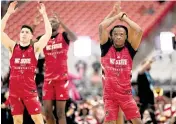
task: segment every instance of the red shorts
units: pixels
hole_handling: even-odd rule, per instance
[[[38,96],[34,96],[22,97],[13,96],[9,96],[9,101],[11,109],[11,110],[12,115],[23,115],[24,110],[24,106],[26,107],[29,114],[31,115],[40,114],[41,112],[41,106]]]
[[[54,80],[46,81],[45,79],[43,87],[43,100],[68,100],[69,98],[68,92],[68,88],[69,82],[64,80]]]
[[[118,120],[118,116],[119,108],[120,107],[125,115],[127,120],[130,120],[135,118],[139,118],[141,117],[140,114],[139,110],[135,101],[136,100],[134,100],[132,95],[119,95],[117,96],[112,97],[109,99],[104,99],[104,103],[105,115],[105,122],[109,121],[113,121]]]

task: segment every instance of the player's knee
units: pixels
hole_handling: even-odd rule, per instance
[[[53,112],[52,110],[46,108],[45,111],[45,116],[52,116]]]
[[[143,124],[141,119],[139,118],[135,118],[137,119],[133,119],[131,120],[133,124]]]
[[[54,120],[55,119],[53,115],[54,114],[50,112],[46,112],[45,115],[46,120]]]
[[[54,120],[55,119],[53,115],[53,111],[49,109],[46,107],[44,111],[45,119],[48,120]]]
[[[63,110],[58,111],[60,110],[57,111],[57,116],[59,120],[63,118],[65,118],[65,111]]]
[[[35,118],[31,119],[33,120],[35,124],[44,124],[43,119],[39,118]]]
[[[14,124],[22,124],[23,122],[24,121],[20,118],[14,118]]]
[[[43,120],[42,115],[38,114],[40,115],[32,116],[32,120],[33,120],[35,124],[44,124]]]
[[[37,118],[33,118],[34,123],[37,124],[43,124],[41,119]]]

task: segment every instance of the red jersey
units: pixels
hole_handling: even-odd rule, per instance
[[[62,33],[57,34],[55,37],[51,37],[51,38],[48,42],[46,47],[45,47],[43,51],[44,51],[45,59],[45,78],[46,80],[57,79],[66,79],[66,81],[68,77],[67,74],[67,53],[69,45],[68,46],[69,41],[66,36],[66,35],[65,31],[64,33],[60,34]]]
[[[10,91],[10,95],[15,95],[19,96],[24,95],[26,96],[31,95],[35,92],[38,92],[36,91],[35,76],[35,71],[37,64],[37,60],[35,56],[34,47],[31,45],[22,48],[19,44],[16,44],[13,51],[12,56],[10,60],[10,83],[9,87]]]
[[[131,46],[130,43],[126,42],[124,47],[122,48],[115,48],[113,45],[111,40],[110,39],[103,45],[101,45],[101,60],[103,75],[102,73],[103,88],[104,92],[104,96],[108,95],[112,92],[121,93],[119,94],[127,93],[127,94],[131,92],[131,84],[130,82],[131,78],[132,64],[132,60],[136,52]]]

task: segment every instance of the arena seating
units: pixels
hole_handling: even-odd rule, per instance
[[[104,1],[99,2],[91,1],[93,2],[77,1],[69,1],[61,2],[59,1],[55,2],[51,1],[49,2],[44,2],[45,5],[49,16],[52,16],[52,12],[53,12],[57,13],[66,24],[74,31],[80,36],[90,36],[93,40],[98,41],[98,26],[99,24],[107,14],[111,11],[113,6],[115,2]],[[155,1],[145,2],[141,2],[133,1],[135,2],[124,1],[126,2],[122,2],[122,10],[126,12],[130,18],[136,22],[141,26],[144,31],[144,38],[152,28],[154,26],[161,20],[174,5],[175,2],[172,1],[161,4],[160,3]],[[19,8],[18,12],[11,16],[6,27],[6,31],[11,38],[17,40],[19,39],[19,35],[20,27],[23,24],[32,24],[33,22],[34,17],[39,13],[36,6],[37,6],[37,2],[26,2]],[[44,31],[44,26],[42,23],[36,28],[35,32],[35,36],[39,36],[38,35],[43,33]],[[145,11],[149,10],[150,12],[150,8],[153,13],[149,14],[145,12]],[[118,25],[118,22],[114,23]]]

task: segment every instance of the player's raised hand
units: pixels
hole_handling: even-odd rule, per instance
[[[44,4],[40,2],[39,5],[38,10],[39,8],[39,12],[43,15],[44,14],[46,14],[46,9]]]
[[[118,3],[117,1],[113,7],[113,13],[118,14],[121,12],[121,1],[118,1]]]
[[[118,12],[118,17],[122,22],[122,17],[124,13],[126,16],[125,12],[120,12],[119,14]]]
[[[16,5],[19,3],[15,0],[14,2],[11,2],[8,8],[7,12],[8,14],[12,14],[19,8],[16,8]]]

